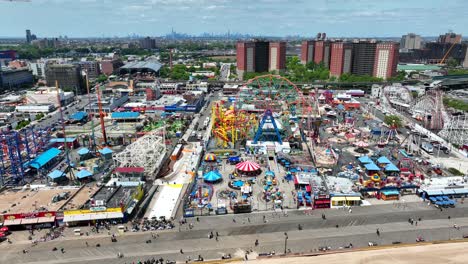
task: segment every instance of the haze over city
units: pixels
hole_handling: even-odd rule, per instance
[[[416,32],[424,36],[435,36],[442,32],[450,30],[467,35],[466,26],[468,22],[468,2],[461,0],[416,0],[412,1],[398,0],[389,1],[359,0],[354,1],[342,0],[294,0],[288,1],[276,0],[103,0],[31,0],[31,2],[0,2],[3,21],[15,21],[4,25],[0,34],[4,37],[20,37],[26,28],[30,28],[39,35],[46,37],[65,35],[72,37],[99,37],[126,36],[131,34],[157,36],[171,32],[172,28],[178,32],[196,35],[206,32],[215,33],[237,32],[246,34],[276,36],[298,35],[308,37],[322,31],[330,32],[330,36],[343,37],[396,37],[408,32]]]

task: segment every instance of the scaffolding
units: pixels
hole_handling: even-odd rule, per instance
[[[20,131],[1,131],[0,142],[2,151],[0,151],[0,185],[19,185],[25,183],[25,175],[28,169],[27,167],[28,163],[40,153],[46,150],[49,144],[51,132],[50,128],[42,129],[25,128]]]
[[[161,164],[165,156],[167,151],[165,143],[165,127],[161,127],[153,131],[149,132],[128,146],[121,152],[114,156],[114,161],[118,167],[143,167],[146,173],[152,175]]]

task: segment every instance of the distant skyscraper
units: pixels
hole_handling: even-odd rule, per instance
[[[26,31],[26,41],[29,45],[33,39],[32,38],[31,32],[28,28]]]
[[[303,41],[301,47],[301,62],[302,64],[306,64],[310,62],[314,61],[314,53],[315,41]]]
[[[460,44],[462,40],[462,35],[460,34],[452,33],[450,32],[439,36],[438,41],[440,43],[449,43],[454,44],[452,43]]]
[[[404,50],[408,50],[421,49],[421,46],[422,40],[421,36],[417,35],[413,33],[408,33],[410,34],[404,35],[402,37],[400,43],[400,48]]]
[[[285,69],[286,51],[286,43],[284,42],[270,42],[269,45],[269,71],[273,71],[278,72]]]
[[[331,50],[330,71],[330,75],[333,76],[338,77],[345,73],[351,73],[352,57],[352,44],[343,42],[335,42],[331,44]]]
[[[386,43],[378,43],[376,46],[375,56],[374,69],[373,76],[385,79],[389,78],[396,75],[399,53],[399,46],[397,43],[390,42]]]

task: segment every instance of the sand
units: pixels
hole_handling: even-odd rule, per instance
[[[285,263],[292,264],[315,263],[338,264],[361,264],[365,263],[380,264],[388,263],[401,264],[420,264],[457,263],[468,263],[468,242],[458,243],[435,244],[392,248],[355,252],[309,257],[271,258],[273,259],[249,260],[248,263],[265,264],[281,264]]]

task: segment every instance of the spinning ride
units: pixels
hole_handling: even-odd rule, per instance
[[[241,89],[235,101],[235,108],[241,111],[260,114],[260,120],[253,142],[264,141],[275,141],[281,143],[294,137],[300,138],[300,129],[303,123],[302,121],[306,114],[306,107],[305,100],[302,93],[295,84],[283,77],[276,75],[263,75],[249,80]]]

